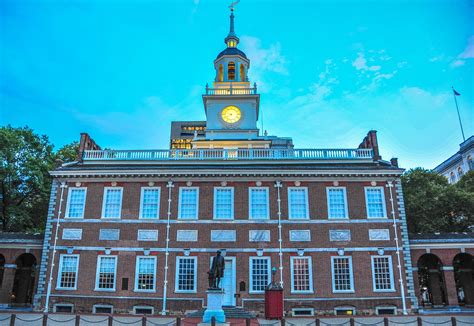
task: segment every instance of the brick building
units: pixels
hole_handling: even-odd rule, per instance
[[[103,150],[86,134],[81,134],[79,159],[50,172],[54,178],[45,238],[45,249],[41,261],[36,307],[59,311],[161,313],[184,312],[206,306],[207,273],[212,257],[219,248],[225,257],[226,267],[222,286],[225,291],[225,305],[242,307],[255,311],[263,310],[264,288],[270,282],[272,266],[277,268],[276,280],[284,286],[285,310],[297,314],[327,313],[336,314],[407,312],[417,308],[400,178],[403,169],[399,168],[396,159],[387,162],[380,157],[376,131],[370,131],[360,144],[351,149],[294,149],[291,138],[270,136],[257,128],[260,100],[256,85],[251,85],[247,77],[250,61],[238,47],[239,40],[234,31],[234,16],[231,12],[230,32],[225,39],[226,47],[214,61],[216,76],[212,87],[207,86],[203,99],[206,116],[205,127],[192,135],[191,148],[137,151],[119,150]]]
[[[0,232],[0,307],[27,307],[31,305],[33,301],[33,297],[36,290],[38,275],[38,271],[37,267],[41,259],[42,248],[43,244],[43,236],[39,234],[9,233]]]

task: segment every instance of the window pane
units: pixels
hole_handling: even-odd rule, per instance
[[[270,276],[269,275],[269,258],[251,258],[251,271],[252,275],[251,282],[251,291],[259,291],[263,292],[269,283]]]
[[[311,291],[310,282],[310,275],[309,258],[293,258],[293,291]]]
[[[86,192],[85,189],[77,189],[71,188],[70,193],[69,204],[68,213],[68,217],[74,218],[74,217],[78,218],[82,218],[84,213],[84,209],[85,195]]]
[[[155,258],[151,257],[138,257],[137,290],[154,290],[155,280]]]
[[[221,218],[226,219],[233,218],[233,192],[231,188],[217,188],[215,192],[215,218]]]
[[[98,286],[99,289],[115,289],[115,275],[116,261],[116,257],[99,257]]]
[[[383,200],[384,200],[383,196],[382,189],[378,188],[367,188],[366,191],[366,199],[368,207],[368,217],[385,217],[384,207]]]
[[[178,275],[177,286],[178,284],[177,290],[182,291],[195,291],[195,258],[186,258],[178,257]]]
[[[159,210],[159,200],[160,194],[159,189],[155,188],[142,188],[142,199],[141,214],[141,218],[158,218]]]
[[[77,272],[78,256],[61,256],[61,268],[60,283],[59,287],[64,288],[75,288],[76,286]]]
[[[289,210],[290,218],[307,218],[308,216],[307,211],[308,213],[307,202],[307,188],[298,188],[296,189],[289,189],[289,203],[290,207]]]
[[[347,256],[343,258],[333,258],[333,282],[335,291],[353,291],[351,279],[352,278],[351,271],[351,260]]]
[[[109,218],[116,218],[120,217],[121,206],[122,196],[122,189],[106,189],[105,198],[105,200],[104,217]]]
[[[391,275],[391,263],[389,257],[372,257],[373,269],[373,274],[374,280],[375,290],[392,290],[393,287]]]
[[[268,189],[264,188],[256,188],[254,189],[250,189],[250,218],[257,219],[265,219],[269,217],[268,210]]]
[[[191,189],[181,188],[180,191],[181,198],[180,199],[181,206],[180,207],[180,218],[187,219],[185,218],[193,219],[197,218],[197,189]]]
[[[345,193],[344,189],[340,188],[342,189],[329,189],[328,191],[329,215],[330,218],[343,218],[347,217],[346,210],[345,197]]]

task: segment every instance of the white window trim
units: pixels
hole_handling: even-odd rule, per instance
[[[94,291],[114,292],[116,291],[117,275],[117,271],[118,259],[117,255],[98,255],[97,259],[96,270],[96,276],[95,287]],[[113,258],[111,257],[115,258],[114,278],[114,282],[113,287],[112,289],[105,289],[99,288],[99,264],[100,260],[102,257]]]
[[[114,310],[113,305],[103,304],[97,304],[93,305],[93,313],[97,315],[96,308],[109,308],[111,309],[111,313],[112,315]]]
[[[220,220],[233,220],[234,218],[234,187],[214,187],[214,195],[213,214],[213,219]],[[230,189],[231,191],[231,217],[221,218],[223,217],[217,217],[217,191],[220,189]]]
[[[346,187],[326,187],[327,207],[327,208],[328,219],[349,219],[348,206],[347,198],[347,194]],[[330,200],[329,191],[333,189],[338,190],[342,190],[343,192],[344,202],[345,212],[345,216],[343,217],[334,217],[330,216]]]
[[[294,318],[303,317],[314,316],[314,308],[292,308],[291,310],[293,319]],[[307,311],[311,312],[309,314],[301,315],[294,315],[296,314],[294,313],[299,311]]]
[[[178,208],[178,219],[189,220],[197,220],[199,216],[199,187],[179,187],[179,191]],[[189,190],[194,189],[196,190],[196,216],[193,218],[183,218],[181,215],[182,193],[183,189]]]
[[[140,204],[139,219],[151,220],[155,220],[160,218],[160,208],[161,192],[161,188],[159,187],[141,187],[140,196]],[[158,190],[158,199],[157,216],[155,217],[143,217],[144,193],[145,190]]]
[[[74,304],[64,303],[57,303],[53,305],[53,312],[56,313],[57,311],[57,306],[65,306],[70,307],[72,308],[71,313],[74,313]]]
[[[176,258],[175,273],[175,293],[197,293],[197,257],[183,256],[177,256]],[[194,290],[180,290],[178,289],[179,285],[179,261],[182,259],[193,259],[194,261]]]
[[[310,218],[309,213],[309,207],[308,192],[308,188],[306,187],[288,187],[287,193],[288,201],[288,219],[295,220],[305,220]],[[306,216],[304,217],[292,217],[293,213],[291,208],[290,195],[291,190],[295,190],[293,189],[299,189],[297,190],[303,189],[305,193]]]
[[[104,187],[103,197],[102,206],[102,211],[101,218],[104,219],[120,219],[121,217],[122,210],[123,194],[123,187]],[[120,202],[119,216],[117,217],[105,217],[105,213],[106,195],[108,189],[117,190],[117,189],[121,191]]]
[[[155,256],[137,256],[136,259],[135,277],[134,288],[134,292],[138,292],[151,293],[156,292],[157,274],[157,257]],[[138,286],[139,265],[139,259],[142,258],[153,258],[154,260],[154,276],[153,289],[139,289]]]
[[[248,206],[249,212],[249,219],[254,220],[265,220],[270,219],[270,210],[269,199],[270,195],[269,191],[269,187],[249,187],[248,195],[249,207]],[[251,195],[252,189],[265,189],[267,193],[267,200],[266,204],[267,208],[267,216],[263,218],[258,217],[260,218],[254,217],[252,215],[252,208],[251,210],[252,204],[251,200],[252,196]]]
[[[350,306],[344,307],[346,306],[340,306],[342,307],[338,307],[334,308],[334,313],[337,317],[337,311],[342,310],[351,310],[353,311],[352,316],[357,315],[356,314],[356,310],[355,307]],[[350,316],[352,315],[338,315],[341,316]],[[344,317],[340,317],[342,318]]]
[[[60,255],[59,264],[59,268],[57,278],[57,282],[56,289],[59,290],[77,290],[78,278],[78,272],[80,260],[80,255],[78,254],[62,254]],[[75,273],[76,275],[75,280],[75,284],[73,288],[62,287],[60,286],[61,282],[62,273],[63,265],[63,261],[64,257],[77,257],[77,263]]]
[[[384,292],[395,292],[394,274],[393,269],[392,257],[389,255],[374,255],[372,256],[371,257],[371,266],[372,274],[373,292],[379,292],[377,293]],[[377,258],[382,258],[384,257],[388,258],[389,266],[390,277],[391,287],[390,289],[376,289],[375,275],[374,264],[374,259]]]
[[[375,219],[388,218],[387,214],[385,196],[384,187],[364,187],[365,199],[366,210],[367,218],[370,219]],[[370,189],[377,189],[377,188],[381,190],[382,198],[383,210],[384,216],[378,217],[373,217],[369,216],[369,207],[368,203],[367,190]]]
[[[332,256],[331,259],[331,268],[332,288],[332,292],[335,293],[355,293],[354,286],[353,270],[352,257],[350,256]],[[349,290],[336,290],[335,278],[334,261],[340,258],[347,258],[349,259],[350,279],[351,285],[351,289]]]
[[[137,315],[136,310],[137,309],[151,309],[151,314],[149,315],[153,315],[154,313],[154,308],[153,306],[137,305],[138,306],[133,306],[133,314]],[[140,315],[142,315],[141,313]]]
[[[290,263],[291,277],[290,281],[291,285],[291,293],[300,294],[310,294],[314,293],[313,282],[312,257],[308,256],[293,256],[291,257],[290,258]],[[309,290],[305,291],[301,291],[297,290],[294,289],[294,272],[293,261],[296,259],[307,259],[308,261],[309,275]]]
[[[272,278],[271,269],[271,257],[265,257],[251,256],[249,260],[249,293],[252,294],[260,294],[265,293],[265,290],[261,291],[253,290],[252,285],[253,287],[253,276],[252,265],[252,261],[258,259],[263,260],[267,260],[268,262],[268,272],[267,270],[268,276],[268,281],[271,282],[271,276]]]
[[[87,197],[87,187],[70,187],[68,190],[67,202],[66,206],[66,210],[64,218],[75,219],[83,219],[84,217],[85,209],[85,205]],[[77,189],[85,190],[84,196],[84,200],[82,210],[82,216],[80,217],[69,217],[70,206],[71,192],[74,190],[79,190]]]
[[[392,306],[389,305],[385,306],[376,306],[375,310],[376,314],[376,315],[380,315],[379,310],[384,309],[392,309],[394,310],[394,314],[392,315],[397,315],[397,308],[396,306]],[[388,315],[390,315],[389,313]]]

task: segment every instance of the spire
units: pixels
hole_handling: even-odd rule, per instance
[[[239,1],[236,1],[230,5],[231,14],[230,15],[230,28],[229,33],[225,39],[225,43],[226,43],[228,47],[232,47],[235,48],[239,42],[239,38],[236,35],[234,29],[234,5]]]

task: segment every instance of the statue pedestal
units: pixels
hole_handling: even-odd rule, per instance
[[[204,313],[203,318],[203,323],[210,323],[212,317],[215,317],[217,323],[225,323],[225,315],[222,306],[224,295],[224,289],[209,289],[206,291],[207,295],[207,308]]]

